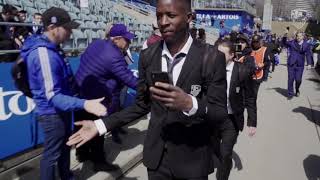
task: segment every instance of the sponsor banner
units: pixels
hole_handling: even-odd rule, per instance
[[[15,88],[11,76],[11,68],[14,63],[0,63],[0,72],[1,76],[0,81],[0,160],[4,159],[8,157],[24,151],[42,143],[44,138],[40,127],[35,119],[35,115],[33,112],[35,105],[32,99],[28,98]],[[129,89],[123,103],[124,106],[128,106],[133,103],[136,94],[134,90]],[[129,66],[135,74],[137,74],[138,58],[138,54],[133,52],[134,63]],[[78,67],[80,62],[78,58],[70,58],[70,64],[74,73]]]

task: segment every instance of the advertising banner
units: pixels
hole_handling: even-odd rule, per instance
[[[0,160],[22,153],[26,150],[30,149],[42,143],[44,138],[40,127],[35,119],[35,115],[33,112],[35,105],[32,99],[28,98],[15,88],[11,74],[11,68],[13,63],[0,63],[0,72],[1,76],[0,81]],[[133,103],[135,96],[135,90],[129,89],[123,103],[124,106],[128,106]],[[138,57],[138,53],[133,53],[132,55],[135,62],[128,67],[137,74]],[[69,61],[74,73],[75,73],[80,63],[79,58],[70,58],[70,61]]]

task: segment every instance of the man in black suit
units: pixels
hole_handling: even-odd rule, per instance
[[[248,40],[242,35],[237,39],[242,48],[242,53],[237,56],[233,45],[230,41],[222,41],[218,48],[221,51],[225,53],[226,58],[227,84],[227,102],[228,118],[222,123],[219,126],[218,136],[220,141],[220,149],[219,158],[221,162],[216,174],[217,180],[227,180],[229,176],[232,165],[232,152],[238,136],[239,132],[243,130],[244,126],[244,108],[246,108],[248,115],[247,124],[249,132],[249,136],[253,136],[256,132],[257,118],[257,114],[256,99],[254,91],[254,81],[252,77],[254,73],[254,60],[252,56],[250,56],[251,50],[247,48],[248,46]]]
[[[115,128],[121,126],[147,114],[151,109],[151,116],[147,134],[144,145],[143,162],[148,169],[148,176],[150,180],[188,179],[197,180],[207,180],[209,174],[213,172],[212,152],[210,148],[210,137],[214,130],[215,125],[227,117],[226,101],[226,82],[225,59],[224,54],[209,46],[191,38],[189,31],[189,24],[192,19],[191,6],[190,0],[159,0],[157,6],[157,20],[163,39],[140,53],[139,68],[139,75],[136,101],[134,105],[110,116],[96,121],[84,121],[76,123],[76,125],[84,126],[69,139],[68,145],[75,145],[80,146],[98,134],[102,134]],[[167,72],[172,84],[157,82],[153,85],[152,78],[152,72],[160,72]]]

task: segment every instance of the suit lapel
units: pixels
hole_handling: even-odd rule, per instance
[[[156,49],[155,53],[150,57],[152,62],[151,61],[152,65],[152,71],[158,72],[162,71],[162,53],[163,43],[161,42]]]
[[[201,63],[200,60],[201,56],[202,57],[199,46],[196,41],[197,40],[194,40],[186,57],[185,61],[183,65],[179,76],[177,81],[176,86],[181,87],[184,82],[190,74],[194,68],[193,68],[196,64],[197,63]]]

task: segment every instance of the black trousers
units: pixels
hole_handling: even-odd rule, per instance
[[[217,180],[228,180],[231,168],[232,168],[232,154],[234,145],[236,144],[239,131],[235,125],[234,122],[234,116],[229,114],[229,118],[227,120],[223,122],[219,128],[219,135],[221,139],[220,148],[220,154],[218,158],[220,159],[220,165],[217,169],[217,171],[216,176]]]
[[[151,180],[208,180],[208,176],[196,178],[181,178],[175,177],[170,169],[167,153],[166,150],[163,154],[162,159],[158,168],[155,170],[148,169],[147,171],[148,173],[148,179]]]
[[[105,162],[104,143],[104,136],[96,136],[91,140],[80,147],[76,149],[76,155],[81,157],[82,158],[89,159],[94,162]],[[88,120],[94,120],[98,119],[98,117],[87,112],[83,110],[79,111],[78,110],[75,114],[75,121]],[[76,127],[76,132],[79,128]]]

